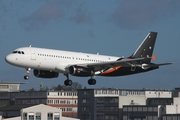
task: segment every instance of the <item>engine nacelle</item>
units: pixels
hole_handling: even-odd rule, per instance
[[[79,76],[84,77],[91,76],[95,73],[90,69],[85,67],[79,66],[73,65],[75,66],[70,66],[69,69],[69,73],[74,76]]]
[[[150,69],[150,70],[159,68],[159,66],[153,63],[148,63],[150,64],[144,64],[140,65],[143,67],[141,68],[145,70],[149,69]]]
[[[142,69],[146,70],[147,69],[151,67],[147,64],[142,64]]]
[[[33,71],[34,75],[35,76],[41,78],[57,78],[59,75],[59,73],[51,71],[41,70],[34,69],[36,70]]]

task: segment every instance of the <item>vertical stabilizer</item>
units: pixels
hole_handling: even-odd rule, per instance
[[[152,57],[153,51],[154,48],[157,35],[157,32],[150,32],[143,41],[137,49],[132,55],[131,58],[135,58],[148,57]],[[149,63],[150,63],[151,59],[147,59],[143,60],[144,62]]]

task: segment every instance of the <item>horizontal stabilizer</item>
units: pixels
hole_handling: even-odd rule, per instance
[[[160,66],[173,64],[175,63],[172,62],[168,63],[156,64],[156,65]]]
[[[157,64],[142,64],[142,68],[144,69],[153,68],[158,68],[160,66],[173,64],[172,61],[171,63],[167,63]]]

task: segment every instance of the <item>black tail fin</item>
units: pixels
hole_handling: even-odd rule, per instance
[[[134,53],[132,54],[131,58],[135,58],[148,57],[152,57],[154,47],[157,35],[157,32],[150,32],[143,41]],[[149,63],[150,63],[151,59],[147,59],[143,60],[144,62]]]

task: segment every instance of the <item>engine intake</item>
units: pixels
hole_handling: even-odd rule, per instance
[[[73,65],[75,66],[70,66],[69,69],[69,73],[74,76],[79,76],[84,77],[91,76],[95,73],[90,69],[85,67],[79,66]]]
[[[51,71],[41,70],[34,69],[36,70],[33,71],[34,75],[35,76],[41,78],[57,78],[59,75],[59,73]]]

